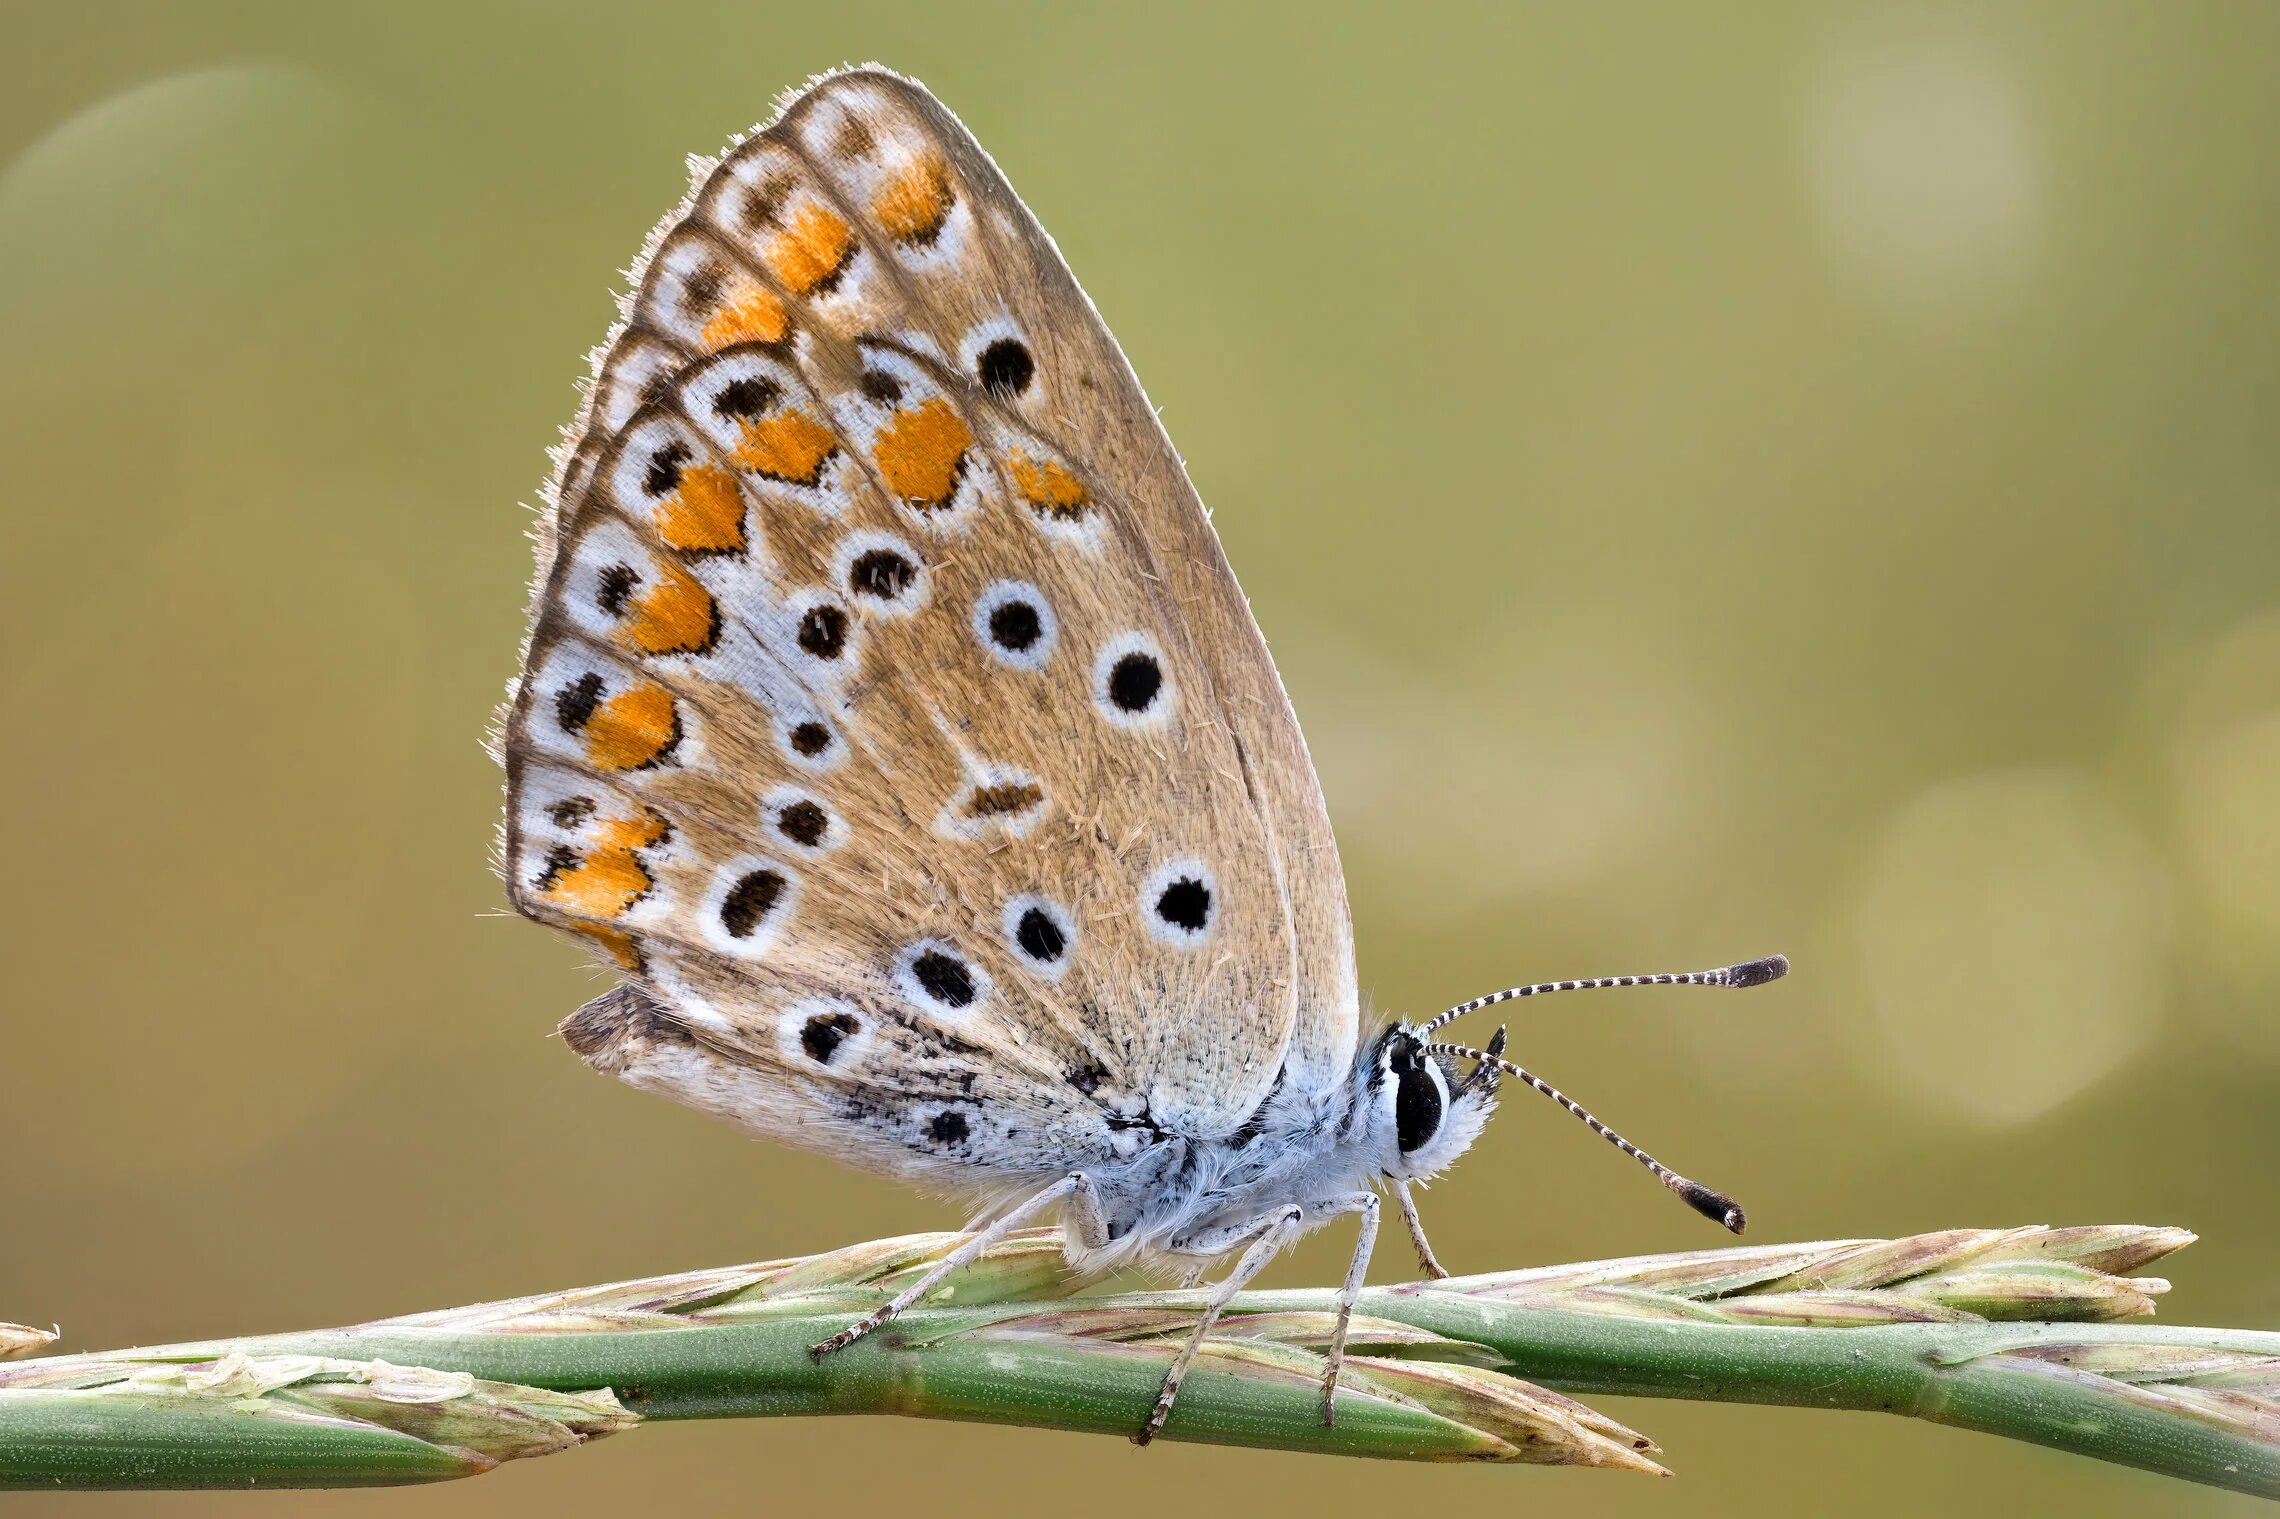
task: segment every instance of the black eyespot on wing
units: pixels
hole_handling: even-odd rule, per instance
[[[1134,651],[1119,658],[1111,669],[1108,682],[1108,694],[1112,703],[1123,713],[1135,715],[1145,712],[1155,700],[1163,685],[1162,669],[1154,656],[1143,651]]]
[[[929,949],[912,961],[911,972],[920,987],[937,1002],[952,1008],[963,1008],[975,1001],[976,987],[970,968],[961,960],[937,950]]]
[[[547,808],[547,816],[556,826],[566,830],[575,829],[591,817],[597,806],[593,798],[581,796],[575,796],[559,800]]]
[[[1016,943],[1024,953],[1034,960],[1046,963],[1058,961],[1066,951],[1066,938],[1059,924],[1040,907],[1030,907],[1018,920],[1015,935]]]
[[[1092,1096],[1106,1080],[1109,1073],[1098,1061],[1088,1061],[1065,1072],[1065,1080],[1070,1087],[1085,1096]]]
[[[988,622],[990,637],[999,647],[1013,653],[1022,653],[1032,648],[1043,634],[1042,622],[1037,607],[1025,601],[1010,598],[990,611]]]
[[[566,845],[556,845],[549,852],[538,873],[531,881],[531,889],[540,892],[548,891],[561,876],[577,869],[583,860],[578,851]]]
[[[954,1109],[946,1109],[934,1116],[928,1123],[926,1129],[927,1137],[936,1143],[947,1146],[961,1143],[969,1137],[970,1125],[964,1114]]]
[[[828,1065],[841,1045],[859,1030],[859,1021],[845,1010],[813,1015],[807,1019],[799,1036],[802,1049],[818,1063]]]
[[[901,383],[892,375],[878,369],[866,369],[861,374],[858,382],[861,392],[870,399],[885,405],[892,405],[901,399],[903,392]]]
[[[799,800],[784,807],[777,813],[777,826],[786,838],[799,845],[812,848],[820,843],[828,831],[829,818],[823,807],[811,800]]]
[[[758,231],[775,223],[791,193],[794,184],[788,178],[778,177],[768,181],[753,190],[743,201],[741,211],[747,231]]]
[[[912,584],[918,568],[905,556],[890,549],[872,549],[858,556],[849,567],[849,586],[854,592],[884,600],[892,600],[902,595]]]
[[[1211,889],[1203,880],[1184,876],[1171,881],[1160,891],[1155,904],[1156,913],[1165,923],[1191,934],[1202,931],[1209,923],[1213,905]]]
[[[604,686],[603,678],[598,672],[588,671],[560,690],[556,695],[555,710],[558,723],[564,732],[575,734],[585,726],[599,706]]]
[[[643,489],[651,497],[663,497],[678,488],[684,467],[691,461],[691,451],[683,444],[677,441],[668,444],[651,456],[643,480]]]
[[[966,792],[960,812],[967,818],[980,819],[1021,814],[1035,807],[1045,799],[1043,789],[1031,780],[1010,780],[994,784],[977,786]]]
[[[725,285],[726,274],[719,264],[707,262],[688,274],[683,286],[683,309],[693,317],[701,317],[709,313],[718,302]]]
[[[802,649],[815,658],[829,660],[837,659],[846,649],[847,616],[837,605],[821,604],[810,608],[801,618],[796,633],[796,640]]]
[[[631,566],[619,563],[606,566],[597,575],[596,601],[603,612],[613,618],[622,617],[627,599],[640,583],[640,577]]]
[[[991,342],[978,356],[976,366],[977,376],[986,391],[1000,400],[1010,400],[1025,391],[1034,376],[1035,364],[1030,351],[1017,339],[1006,337]]]
[[[782,394],[779,386],[762,376],[746,375],[731,379],[716,393],[712,405],[713,412],[722,419],[751,420],[759,418],[778,403]]]
[[[750,937],[782,898],[788,883],[780,872],[770,869],[760,869],[749,873],[739,880],[724,899],[720,910],[721,922],[730,935],[737,938]]]
[[[1405,1154],[1412,1152],[1431,1140],[1440,1126],[1445,1108],[1445,1102],[1427,1059],[1414,1059],[1405,1065],[1399,1058],[1401,1052],[1397,1050],[1395,1064],[1398,1082],[1395,1097],[1396,1135],[1400,1150]]]
[[[820,722],[809,721],[795,725],[789,732],[788,741],[792,749],[805,758],[814,758],[825,752],[831,745],[832,737],[830,730]]]

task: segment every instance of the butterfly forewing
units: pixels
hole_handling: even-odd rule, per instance
[[[1198,502],[1113,341],[1013,192],[951,116],[916,86],[873,70],[825,79],[711,170],[656,235],[564,459],[543,546],[532,638],[508,722],[508,870],[517,907],[593,939],[628,975],[621,1050],[595,1022],[570,1032],[596,1063],[768,1133],[886,1169],[931,1174],[1063,1170],[1128,1152],[1148,1134],[1225,1134],[1255,1108],[1282,1069],[1312,1081],[1352,1050],[1355,1010],[1343,887],[1317,789],[1278,680]]]

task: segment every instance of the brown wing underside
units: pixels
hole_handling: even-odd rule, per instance
[[[1342,1072],[1355,1032],[1345,897],[1328,823],[1295,719],[1205,515],[1119,350],[1033,219],[955,118],[914,84],[868,69],[822,80],[710,170],[654,237],[565,458],[545,525],[532,637],[507,721],[507,871],[518,908],[590,936],[736,1077],[683,1054],[651,1061],[646,1082],[782,1137],[830,1148],[853,1117],[887,1169],[996,1165],[1043,1148],[1113,1147],[1136,1123],[1224,1133],[1255,1107],[1285,1059],[1308,1082]]]

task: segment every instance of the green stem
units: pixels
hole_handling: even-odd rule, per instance
[[[367,1486],[430,1482],[478,1474],[496,1462],[382,1427],[347,1421],[249,1414],[227,1405],[181,1404],[162,1398],[67,1390],[28,1390],[0,1396],[0,1489],[173,1489]]]
[[[2207,1484],[2280,1498],[2280,1443],[2250,1437],[2180,1409],[2162,1397],[2072,1373],[2064,1365],[2011,1352],[2066,1347],[2168,1347],[2280,1359],[2280,1333],[2146,1325],[2006,1324],[1895,1324],[1832,1329],[1657,1322],[1533,1309],[1428,1291],[1365,1294],[1365,1312],[1491,1346],[1507,1357],[1511,1373],[1564,1391],[1893,1413],[2020,1440]],[[1255,1299],[1261,1309],[1319,1306],[1324,1293],[1268,1293]]]
[[[1634,1433],[1547,1389],[1888,1412],[2005,1436],[2239,1491],[2280,1498],[2280,1334],[2116,1323],[1990,1322],[1994,1317],[2092,1319],[2143,1315],[2167,1283],[2121,1274],[2181,1247],[2188,1234],[2116,1228],[1949,1232],[1900,1240],[1731,1249],[1376,1289],[1364,1294],[1332,1428],[1319,1423],[1321,1356],[1335,1299],[1327,1290],[1243,1294],[1174,1408],[1167,1438],[1385,1458],[1565,1462],[1657,1470]],[[822,1257],[688,1274],[325,1331],[16,1362],[0,1368],[0,1487],[322,1486],[431,1480],[475,1473],[510,1457],[551,1452],[643,1420],[885,1412],[1123,1435],[1137,1428],[1199,1299],[1181,1292],[1067,1299],[1054,1238],[1041,1232],[1012,1240],[881,1332],[818,1363],[808,1349],[940,1256],[954,1236],[882,1241]]]

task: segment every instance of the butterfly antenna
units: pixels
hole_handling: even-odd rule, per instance
[[[1742,1209],[1729,1197],[1673,1171],[1616,1132],[1562,1092],[1525,1069],[1503,1058],[1500,1053],[1504,1031],[1500,1029],[1487,1050],[1437,1042],[1425,1046],[1430,1050],[1471,1059],[1483,1066],[1492,1066],[1520,1080],[1553,1101],[1628,1156],[1643,1165],[1693,1209],[1737,1235],[1743,1234],[1747,1219]],[[1584,982],[1558,985],[1590,985],[1614,983]],[[1669,980],[1674,978],[1633,978]]]
[[[1650,985],[1694,985],[1741,988],[1765,984],[1785,976],[1790,967],[1786,956],[1776,955],[1700,972],[1605,977],[1551,982],[1509,988],[1452,1007],[1430,1019],[1418,1032],[1427,1036],[1462,1016],[1503,1002],[1555,992]]]

